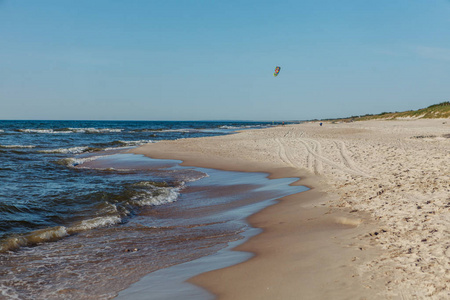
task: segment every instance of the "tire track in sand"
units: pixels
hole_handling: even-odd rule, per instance
[[[300,141],[306,148],[308,152],[315,156],[316,160],[318,160],[331,166],[341,171],[354,175],[362,176],[367,177],[371,177],[370,175],[357,169],[354,169],[354,167],[349,167],[341,165],[340,164],[333,161],[322,155],[321,150],[320,151],[321,146],[320,142],[315,140],[302,138],[304,139],[299,139],[299,143]],[[318,151],[314,151],[308,144],[307,142],[314,144],[316,144],[315,148],[319,150]],[[339,150],[339,154],[342,158],[342,154]],[[346,161],[344,157],[343,159],[345,161]]]
[[[281,160],[286,164],[292,167],[297,168],[306,168],[297,162],[293,157],[292,150],[291,152],[290,147],[285,145],[283,141],[276,137],[276,141],[279,146],[278,150],[278,154]],[[308,152],[307,159],[307,168],[312,171],[316,174],[323,174],[322,162],[316,159],[312,152]],[[320,145],[313,144],[314,151],[320,151]],[[284,137],[290,137],[290,132],[287,132]]]
[[[341,155],[342,160],[347,167],[362,174],[367,177],[371,177],[371,175],[359,168],[356,164],[350,157],[347,150],[344,142],[342,141],[336,141],[333,143],[335,143],[340,152],[340,157]]]
[[[281,142],[279,138],[277,138],[275,139],[279,146],[278,153],[279,156],[282,161],[286,164],[292,167],[297,167],[296,165],[292,163],[292,162],[288,157],[286,153],[286,148],[282,142]]]
[[[293,137],[291,130],[285,134],[284,138],[293,138],[304,146],[308,153],[306,160],[308,169],[319,175],[324,173],[323,168],[323,163],[327,164],[343,172],[358,176],[371,177],[369,174],[359,169],[349,156],[347,151],[343,142],[338,147],[339,151],[339,155],[344,163],[344,165],[337,163],[326,157],[322,153],[322,146],[320,142],[314,139],[298,138]],[[278,154],[281,160],[286,164],[292,167],[299,168],[305,168],[301,164],[297,163],[293,156],[291,148],[284,143],[281,139],[277,138],[276,141],[279,145]]]
[[[314,173],[317,174],[323,174],[323,167],[322,160],[318,159],[318,157],[322,157],[322,151],[321,144],[318,142],[314,140],[309,140],[312,142],[313,146],[312,150],[317,154],[317,156],[313,155],[314,159],[314,164],[313,162],[314,169]]]

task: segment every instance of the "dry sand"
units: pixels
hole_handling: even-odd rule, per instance
[[[281,199],[279,204],[272,206],[248,219],[253,226],[261,228],[265,231],[237,248],[257,254],[253,258],[241,264],[199,275],[190,281],[206,288],[224,299],[450,299],[450,119],[436,120],[370,121],[337,124],[325,123],[321,128],[317,122],[241,132],[233,135],[162,142],[141,147],[133,151],[157,158],[181,159],[187,165],[231,170],[268,172],[274,177],[302,177],[298,183],[311,187],[309,191]]]

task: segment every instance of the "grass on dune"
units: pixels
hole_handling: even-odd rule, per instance
[[[424,118],[428,119],[445,118],[450,118],[450,102],[449,101],[436,104],[432,105],[422,109],[400,112],[384,112],[380,114],[372,115],[374,114],[368,114],[361,116],[351,116],[353,117],[338,119],[344,121],[359,121],[381,119],[387,120],[402,119],[406,119],[410,118],[415,119],[419,119]]]

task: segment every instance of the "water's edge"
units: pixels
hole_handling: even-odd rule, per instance
[[[232,250],[236,247],[243,244],[253,237],[263,232],[263,230],[258,228],[252,227],[247,220],[251,216],[270,206],[277,204],[282,196],[275,199],[268,199],[239,209],[244,217],[237,221],[244,225],[247,229],[240,234],[243,238],[229,243],[226,247],[216,252],[191,261],[175,265],[149,273],[127,288],[119,292],[114,299],[123,300],[129,299],[146,300],[154,300],[175,299],[180,296],[185,300],[209,300],[217,297],[202,287],[186,282],[191,278],[207,272],[232,266],[247,261],[253,257],[254,253]],[[280,179],[285,181],[286,187],[300,179],[292,177]],[[303,189],[301,192],[309,189],[304,186],[297,186]],[[222,170],[210,169],[219,172],[231,172]],[[197,168],[203,171],[208,170],[203,168]],[[258,173],[263,174],[268,177],[268,173]],[[256,172],[243,172],[251,174]]]
[[[253,257],[252,253],[232,250],[236,247],[244,243],[250,238],[262,232],[261,229],[251,227],[241,234],[244,239],[229,243],[227,247],[213,254],[188,262],[156,271],[145,276],[125,290],[123,290],[113,299],[124,300],[130,299],[143,300],[156,300],[175,299],[181,297],[187,300],[206,300],[215,299],[215,295],[204,289],[186,281],[197,275],[214,270],[220,269],[244,262]]]

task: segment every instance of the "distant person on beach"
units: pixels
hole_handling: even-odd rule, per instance
[[[320,123],[320,126],[322,126],[322,123]]]

